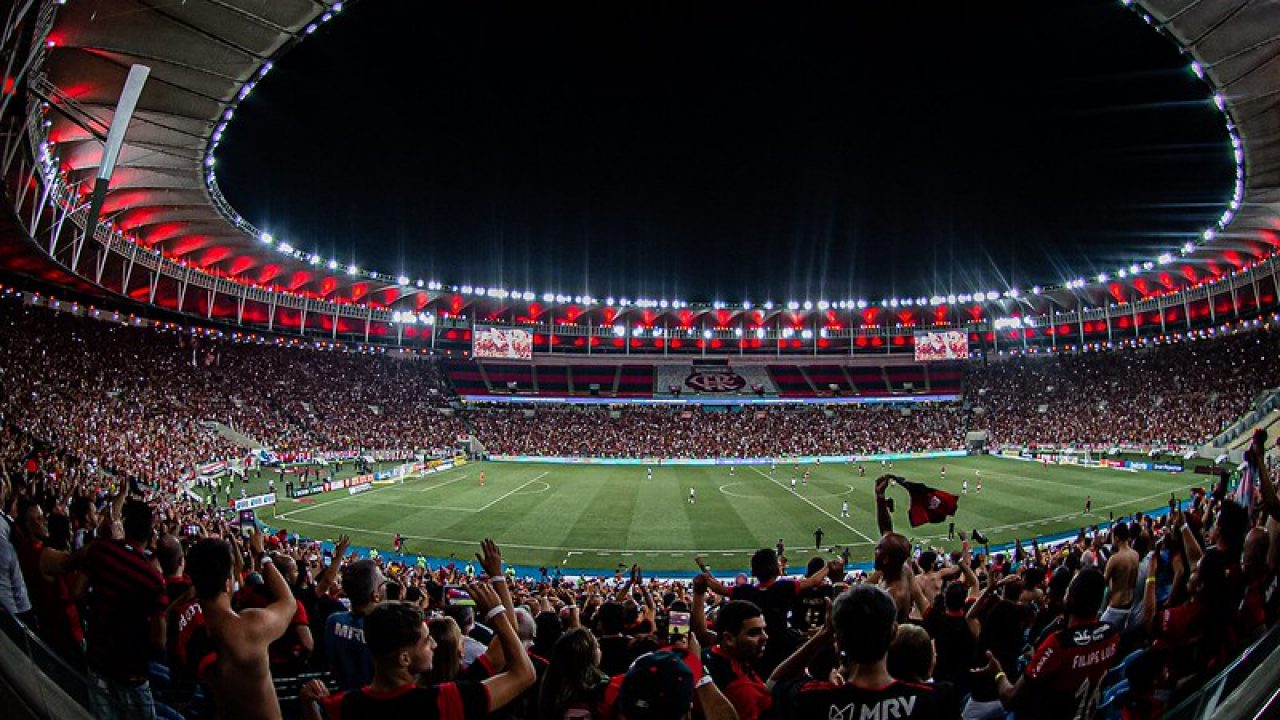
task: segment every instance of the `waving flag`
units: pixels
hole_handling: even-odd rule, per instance
[[[913,528],[928,523],[940,523],[945,521],[948,516],[954,515],[958,508],[958,498],[953,494],[933,488],[923,484],[899,478],[897,482],[910,494],[909,522]]]

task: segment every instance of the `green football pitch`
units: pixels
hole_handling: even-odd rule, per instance
[[[530,566],[612,569],[620,563],[637,564],[655,572],[692,570],[694,554],[700,553],[724,573],[747,568],[751,552],[783,540],[794,567],[814,556],[814,528],[824,529],[823,548],[848,546],[855,561],[869,561],[877,534],[873,496],[874,478],[882,472],[879,462],[866,464],[866,477],[859,477],[856,464],[779,465],[771,477],[768,466],[706,467],[654,465],[651,481],[644,466],[594,466],[487,462],[382,486],[353,496],[343,490],[297,500],[281,499],[276,507],[258,510],[265,523],[321,541],[349,533],[355,544],[389,550],[395,533],[405,536],[407,553],[468,560],[482,537],[496,538],[509,561]],[[1050,465],[983,457],[902,461],[895,463],[892,472],[959,495],[956,529],[979,529],[995,544],[1076,530],[1118,516],[1165,506],[1171,492],[1184,499],[1189,488],[1206,483],[1203,476]],[[895,529],[916,540],[952,549],[943,523],[911,529],[905,515],[909,501],[905,490],[893,485]],[[1083,514],[1086,496],[1092,496],[1092,514]],[[841,503],[847,499],[851,516],[841,518]],[[798,480],[805,469],[811,471],[807,487]],[[689,489],[696,488],[696,504],[688,503]],[[792,475],[797,476],[797,491],[789,489]],[[487,484],[479,486],[479,473],[486,473]],[[968,494],[962,494],[962,481],[968,479]]]

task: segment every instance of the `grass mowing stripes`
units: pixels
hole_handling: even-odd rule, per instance
[[[729,571],[745,568],[752,551],[784,539],[793,567],[813,556],[813,529],[824,529],[824,546],[849,547],[855,560],[869,560],[877,531],[873,503],[873,479],[884,471],[878,463],[867,463],[865,476],[859,477],[856,465],[779,465],[771,478],[767,467],[708,467],[654,466],[653,479],[646,479],[645,467],[494,463],[473,463],[458,469],[352,495],[340,491],[296,501],[283,499],[276,508],[258,511],[265,521],[312,538],[329,539],[348,532],[357,544],[389,549],[395,532],[407,536],[407,552],[469,559],[479,538],[495,537],[511,562],[536,566],[566,565],[607,570],[634,562],[654,571],[691,569],[694,552],[706,553],[711,564]],[[1165,506],[1171,492],[1183,498],[1188,488],[1204,484],[1199,476],[1048,465],[983,457],[897,462],[892,472],[961,495],[957,529],[981,529],[994,544],[1072,530],[1126,514]],[[948,547],[945,524],[911,529],[906,521],[907,494],[896,486],[889,491],[896,501],[895,528],[914,539]],[[809,470],[809,484],[790,491],[790,478]],[[840,519],[841,501],[849,500],[851,518]],[[1093,498],[1093,514],[1082,515],[1086,495]],[[687,501],[690,486],[698,491],[695,505]],[[486,487],[478,486],[479,471],[487,473]],[[964,479],[970,481],[967,495],[960,492]],[[984,490],[976,492],[980,472]]]

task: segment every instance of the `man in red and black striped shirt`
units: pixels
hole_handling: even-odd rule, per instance
[[[124,540],[101,539],[93,542],[84,565],[88,578],[87,623],[87,659],[93,685],[91,695],[96,717],[117,717],[122,708],[129,717],[154,718],[154,708],[147,676],[149,659],[164,650],[166,598],[164,577],[148,553],[154,537],[152,508],[140,500],[128,500],[122,509]]]

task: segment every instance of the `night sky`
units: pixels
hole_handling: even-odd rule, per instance
[[[556,292],[711,301],[870,298],[1026,287],[1109,270],[1177,248],[1217,219],[1230,197],[1234,172],[1222,118],[1176,48],[1116,1],[1048,0],[979,3],[519,2],[360,0],[282,59],[239,110],[218,152],[220,188],[245,218],[292,245],[368,269],[449,283]]]

